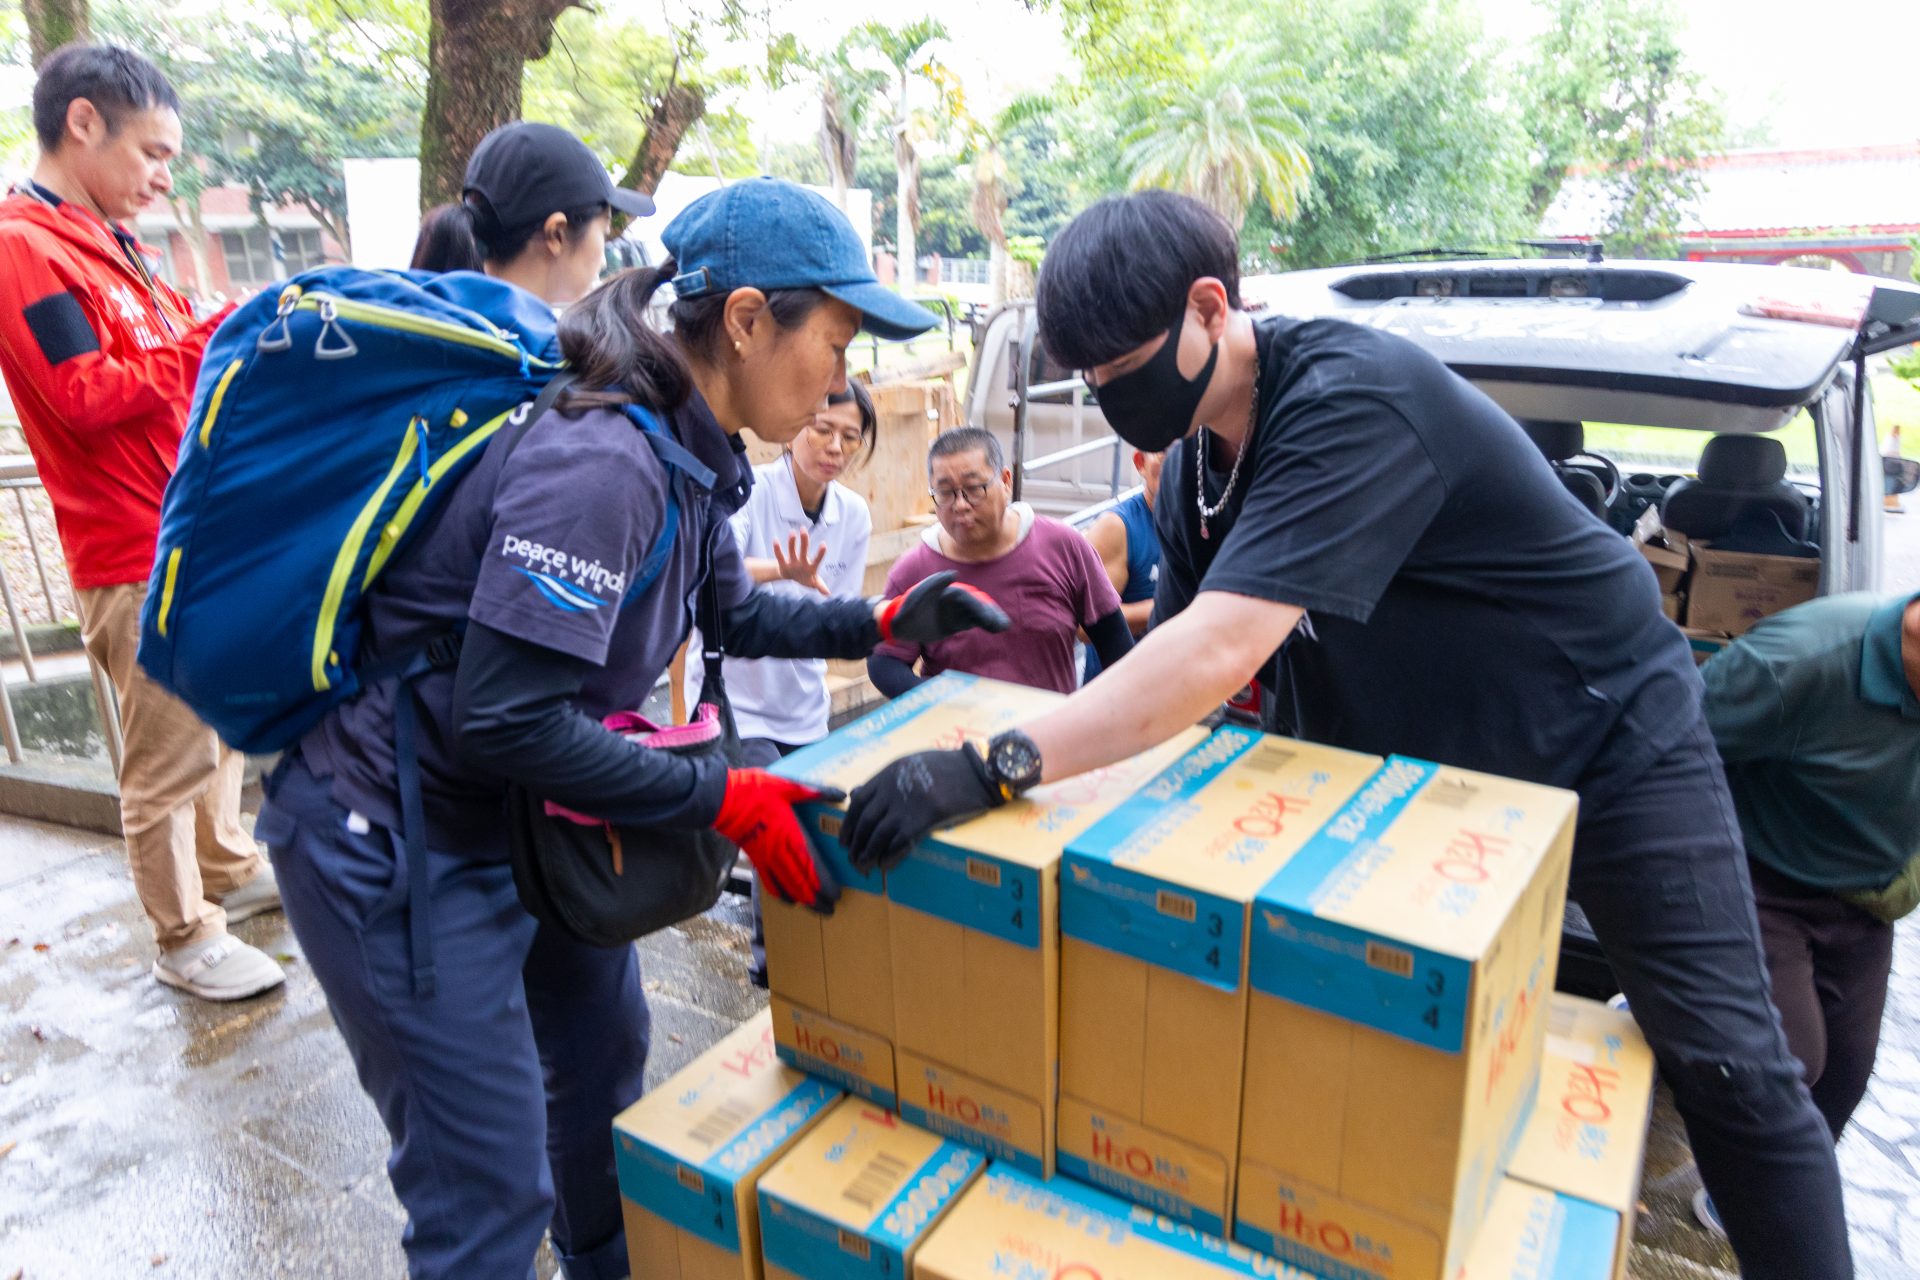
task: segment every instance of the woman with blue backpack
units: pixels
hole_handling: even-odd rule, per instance
[[[768,892],[827,911],[836,892],[815,863],[791,806],[819,793],[699,748],[703,725],[630,740],[639,709],[704,607],[729,655],[861,657],[889,636],[929,638],[1007,622],[991,601],[933,579],[890,601],[786,597],[754,588],[727,524],[751,484],[741,432],[784,443],[809,426],[827,395],[845,388],[845,350],[862,327],[892,338],[925,330],[934,317],[875,283],[854,230],[831,204],[795,185],[763,178],[726,187],[693,204],[666,229],[667,264],[611,278],[561,313],[557,340],[571,380],[497,435],[362,596],[358,666],[366,691],[331,707],[275,770],[258,827],[279,871],[286,910],[393,1142],[389,1175],[409,1218],[404,1239],[412,1277],[526,1280],[545,1231],[570,1278],[627,1276],[610,1122],[641,1093],[650,1021],[632,945],[593,945],[526,907],[507,833],[531,795],[535,823],[580,822],[619,866],[650,851],[622,845],[619,832],[714,832],[746,853]],[[542,300],[564,304],[589,275],[615,194],[598,162],[564,131],[514,124],[483,142],[467,174],[465,203],[491,277],[547,284]],[[670,337],[646,319],[657,287],[673,284]]]

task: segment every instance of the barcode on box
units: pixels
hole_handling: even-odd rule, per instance
[[[1480,788],[1464,779],[1443,776],[1421,792],[1420,799],[1433,805],[1455,809],[1464,809],[1477,795]]]
[[[864,1237],[842,1226],[838,1231],[839,1243],[842,1250],[863,1262],[868,1261],[870,1257],[870,1242]]]
[[[701,1173],[697,1170],[681,1164],[677,1169],[678,1179],[682,1187],[697,1194],[704,1194],[704,1179]]]
[[[1403,978],[1412,978],[1414,970],[1414,957],[1409,951],[1387,945],[1376,940],[1369,940],[1366,949],[1366,962],[1369,966]]]
[[[824,813],[818,816],[818,827],[822,833],[832,838],[838,839],[841,833],[843,821],[842,815],[835,813]]]
[[[998,888],[1001,883],[1001,871],[998,864],[984,858],[970,857],[967,860],[967,875],[970,880],[992,888]]]
[[[1197,917],[1196,901],[1191,897],[1165,889],[1159,889],[1156,895],[1156,908],[1159,913],[1172,917],[1187,923],[1193,923]]]
[[[701,1117],[686,1135],[691,1141],[706,1149],[715,1148],[741,1130],[754,1116],[754,1109],[748,1102],[738,1099],[727,1099]]]
[[[1244,758],[1249,769],[1262,772],[1278,772],[1294,759],[1296,751],[1278,742],[1272,741],[1263,741]]]
[[[908,1171],[908,1163],[891,1153],[881,1152],[874,1155],[847,1186],[844,1196],[847,1201],[870,1211],[878,1204],[885,1202],[900,1185]]]

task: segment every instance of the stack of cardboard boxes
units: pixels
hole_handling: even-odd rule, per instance
[[[635,1275],[984,1280],[989,1277],[1317,1275],[1349,1280],[1450,1280],[1508,1275],[1519,1260],[1593,1254],[1604,1277],[1624,1268],[1651,1080],[1650,1058],[1625,1015],[1550,996],[1576,805],[1572,794],[1395,757],[1387,761],[1231,728],[1190,734],[1104,774],[1049,786],[931,837],[886,874],[855,876],[838,841],[838,806],[814,805],[805,816],[810,836],[849,889],[832,918],[768,903],[768,963],[774,1007],[623,1115],[615,1132]],[[848,788],[901,754],[984,739],[1055,701],[1053,695],[950,674],[782,764],[788,775]]]
[[[1743,634],[1761,619],[1814,598],[1818,594],[1822,569],[1820,559],[1746,553],[1716,549],[1709,543],[1689,540],[1684,534],[1660,527],[1656,509],[1648,508],[1634,534],[1635,543],[1654,570],[1662,593],[1663,612],[1679,625],[1688,638],[1697,662],[1704,663],[1736,636]]]

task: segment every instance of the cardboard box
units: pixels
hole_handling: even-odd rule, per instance
[[[1597,1273],[1624,1280],[1637,1207],[1654,1082],[1654,1059],[1633,1018],[1596,1002],[1556,993],[1550,1003],[1540,1084],[1535,1108],[1514,1152],[1507,1178],[1585,1205],[1591,1212],[1581,1214],[1561,1206],[1554,1213],[1569,1219],[1602,1215],[1613,1235],[1612,1249],[1597,1252],[1611,1258],[1611,1268]],[[1542,1212],[1537,1199],[1529,1208],[1530,1218]],[[1494,1271],[1487,1274],[1506,1277],[1510,1271]]]
[[[1253,896],[1377,769],[1381,759],[1226,726],[1183,755],[1126,802],[1069,844],[1062,868],[1062,1051],[1059,1159],[1062,1170],[1213,1234],[1225,1234],[1230,1219],[1238,1149],[1247,1003],[1247,940]]]
[[[1739,636],[1763,618],[1814,598],[1818,594],[1822,563],[1816,558],[1799,558],[1718,551],[1698,542],[1692,548],[1694,566],[1690,581],[1687,618],[1690,628]]]
[[[913,1255],[922,1239],[986,1166],[985,1158],[969,1148],[937,1137],[860,1098],[848,1097],[827,1112],[759,1182],[758,1197],[767,1280],[894,1280],[909,1276]]]
[[[800,805],[801,820],[822,863],[841,886],[842,894],[831,917],[763,896],[763,919],[770,991],[777,998],[776,1029],[782,1056],[792,1064],[825,1076],[889,1109],[897,1106],[894,1015],[895,997],[884,874],[856,872],[838,838],[843,804]],[[955,746],[970,737],[981,740],[1059,700],[1059,695],[949,672],[779,762],[774,773],[849,792],[895,758],[920,750]],[[839,1057],[813,1052],[809,1046],[825,1043],[849,1053]]]
[[[619,1115],[614,1122],[615,1155],[632,1273],[655,1280],[761,1280],[762,1268],[755,1186],[762,1173],[842,1096],[839,1088],[793,1071],[778,1061],[770,1018],[762,1012]]]
[[[900,1104],[902,1115],[933,1130],[968,1141],[1038,1177],[1054,1172],[1060,1034],[1059,865],[1066,844],[1126,800],[1154,774],[1206,736],[1195,728],[1129,761],[1035,789],[999,809],[929,837],[888,875]],[[1020,690],[1017,702],[1028,703],[1031,691]]]
[[[1533,1104],[1557,959],[1578,797],[1568,792],[1393,756],[1258,894],[1250,947],[1251,996],[1235,1238],[1316,1272],[1385,1280],[1440,1280],[1456,1269],[1492,1197]]]
[[[1043,1182],[997,1163],[969,1189],[922,1246],[915,1261],[911,1280],[1223,1280],[1259,1277],[1271,1280],[1312,1280],[1301,1271],[1064,1178]]]
[[[1488,1214],[1453,1280],[1604,1280],[1624,1273],[1625,1254],[1616,1254],[1615,1215],[1581,1200],[1508,1177],[1497,1186]]]
[[[1663,594],[1661,598],[1663,614],[1670,620],[1679,622],[1683,619],[1685,604],[1684,597],[1676,594]]]
[[[1653,569],[1663,595],[1677,594],[1684,580],[1689,566],[1689,555],[1685,549],[1676,550],[1668,547],[1640,541],[1637,546]]]
[[[1733,637],[1723,633],[1704,630],[1690,626],[1684,626],[1680,629],[1687,639],[1697,665],[1702,665],[1730,643]]]

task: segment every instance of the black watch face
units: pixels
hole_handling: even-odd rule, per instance
[[[991,762],[994,771],[1002,781],[1017,789],[1023,789],[1037,780],[1040,766],[1039,754],[1032,741],[1023,734],[1014,733],[1000,739],[992,745]]]

